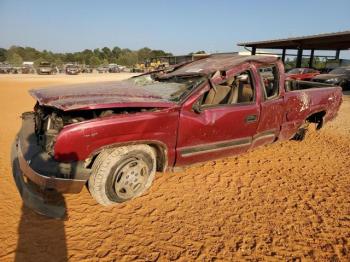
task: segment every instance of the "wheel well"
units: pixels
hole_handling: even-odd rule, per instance
[[[157,163],[156,171],[160,172],[164,172],[167,166],[167,149],[163,146],[159,144],[155,143],[143,143],[148,145],[154,149],[156,153],[156,157]],[[93,165],[97,157],[103,150],[101,150],[87,159],[85,161],[85,167],[88,168],[92,168]],[[119,145],[114,147],[116,147],[127,146],[132,144],[126,144],[124,145]]]
[[[156,153],[157,165],[157,171],[162,172],[164,172],[167,166],[167,149],[162,146],[158,144],[150,144],[148,145],[155,149]]]
[[[315,123],[316,125],[316,129],[318,130],[322,128],[323,124],[323,119],[326,114],[326,111],[322,111],[315,113],[309,116],[306,120],[310,123]]]

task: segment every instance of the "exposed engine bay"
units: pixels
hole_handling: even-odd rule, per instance
[[[106,117],[118,114],[131,114],[135,113],[144,112],[157,111],[159,108],[122,108],[104,109],[88,110],[66,111],[60,110],[52,107],[42,106],[37,103],[34,108],[35,120],[35,132],[37,139],[38,145],[42,146],[43,150],[51,155],[53,155],[54,146],[56,138],[59,133],[64,127],[68,125],[85,121],[93,119],[98,118]]]

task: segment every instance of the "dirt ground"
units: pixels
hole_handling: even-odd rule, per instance
[[[334,261],[350,261],[350,141],[350,96],[345,96],[338,118],[318,133],[311,131],[304,142],[283,142],[260,148],[241,156],[212,161],[202,165],[189,168],[185,172],[159,174],[149,192],[133,201],[110,208],[99,206],[90,196],[86,188],[79,195],[66,195],[65,200],[68,211],[67,219],[63,221],[49,219],[36,214],[23,206],[13,180],[10,165],[10,146],[20,125],[20,113],[31,109],[35,102],[27,93],[28,88],[65,83],[110,80],[127,77],[127,74],[93,75],[85,76],[28,76],[20,75],[0,76],[0,261],[157,261],[177,260],[182,261],[204,261],[221,260],[230,261]]]

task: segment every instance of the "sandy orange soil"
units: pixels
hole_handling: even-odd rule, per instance
[[[20,113],[31,109],[35,102],[27,93],[28,88],[74,82],[111,80],[128,76],[123,74],[97,75],[87,76],[0,76],[0,261],[166,261],[170,260],[189,261],[210,261],[214,260],[237,261],[245,260],[254,261],[350,261],[350,116],[350,96],[345,96],[338,118],[318,133],[311,131],[304,142],[283,142],[260,148],[241,156],[223,159],[188,168],[184,172],[159,174],[149,192],[143,196],[126,203],[110,208],[99,206],[85,189],[79,195],[65,195],[68,216],[64,221],[49,219],[36,214],[23,206],[13,180],[10,165],[10,146],[20,125]]]

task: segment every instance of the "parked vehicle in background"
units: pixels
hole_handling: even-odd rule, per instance
[[[80,72],[81,71],[79,66],[77,65],[67,65],[66,68],[66,74],[71,75],[78,75]]]
[[[287,80],[288,79],[301,80],[305,81],[309,81],[314,77],[317,75],[321,74],[320,73],[319,71],[312,68],[295,68],[290,70],[286,73]]]
[[[81,73],[93,73],[93,68],[89,66],[86,65],[81,68]]]
[[[313,81],[321,83],[325,83],[335,85],[341,86],[344,90],[350,90],[350,66],[346,66],[348,67],[339,67],[330,71],[330,72],[326,74],[321,74],[316,76],[311,80]]]
[[[4,63],[0,63],[0,73],[3,74],[7,74],[11,73],[12,69],[12,66],[8,64]]]
[[[22,74],[34,74],[36,70],[35,70],[34,66],[34,62],[30,61],[24,61],[22,64],[21,70],[20,70]]]
[[[349,67],[350,65],[350,59],[331,59],[327,58],[326,60],[325,69],[329,70],[328,71],[327,74],[330,71],[339,67]]]
[[[126,66],[118,65],[120,72],[122,72],[126,71]]]
[[[33,66],[27,65],[23,65],[21,69],[21,73],[24,74],[34,74],[35,72],[35,68]]]
[[[135,64],[131,69],[131,72],[136,73],[141,73],[145,72],[145,67],[143,63],[137,63],[139,64]]]
[[[11,70],[12,75],[13,74],[17,74],[21,71],[21,67],[12,67]]]
[[[98,73],[108,73],[109,71],[109,67],[107,66],[100,66],[96,69]]]
[[[18,135],[13,153],[15,179],[21,182],[20,189],[26,191],[25,204],[44,214],[53,215],[44,200],[39,200],[38,193],[27,187],[23,175],[42,189],[55,190],[62,193],[78,193],[86,185],[97,202],[105,206],[127,201],[144,193],[152,184],[156,171],[163,171],[200,162],[244,153],[259,146],[290,139],[303,140],[309,124],[315,124],[317,129],[321,129],[325,123],[335,118],[342,101],[341,87],[304,81],[286,80],[283,63],[276,57],[264,56],[213,55],[206,58],[183,65],[161,73],[150,73],[117,82],[94,83],[43,89],[31,90],[30,94],[37,101],[33,111],[22,114],[22,127]]]
[[[50,75],[51,74],[56,74],[57,72],[57,71],[56,67],[52,64],[48,62],[41,62],[39,65],[38,70],[37,68],[37,73],[40,75],[46,74]]]
[[[145,62],[136,64],[132,67],[131,72],[149,72],[161,70],[165,70],[170,67],[169,62],[165,61],[162,61],[156,58],[152,58],[154,59],[147,59]]]
[[[111,73],[120,73],[121,71],[119,65],[115,64],[109,64],[108,68],[109,66],[108,72]]]

